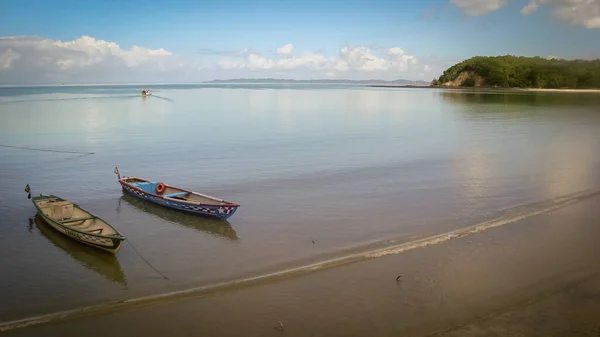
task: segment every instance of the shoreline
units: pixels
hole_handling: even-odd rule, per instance
[[[503,88],[481,87],[471,87],[449,86],[424,86],[402,85],[367,85],[367,87],[382,88],[403,88],[426,89],[439,89],[462,90],[491,91],[505,91],[509,92],[514,91],[537,92],[546,92],[569,93],[596,93],[600,94],[600,89],[559,89],[537,88]]]
[[[127,332],[148,337],[170,335],[175,331],[180,335],[235,336],[278,336],[284,333],[288,336],[380,336],[473,336],[507,334],[537,336],[578,334],[591,336],[600,330],[596,315],[600,307],[600,267],[594,257],[598,247],[595,239],[600,233],[597,223],[600,213],[595,196],[537,216],[510,223],[492,230],[459,237],[445,243],[365,261],[271,282],[266,282],[176,301],[167,301],[147,306],[134,306],[126,310],[83,315],[76,319],[59,320],[46,325],[3,332],[8,336],[79,336],[83,330],[91,337]],[[88,329],[101,325],[103,329]]]
[[[183,301],[197,300],[201,298],[224,295],[241,291],[251,291],[257,287],[274,286],[306,277],[314,277],[318,278],[321,273],[330,273],[340,269],[347,268],[366,263],[372,263],[386,257],[399,258],[403,253],[412,254],[414,250],[422,250],[427,247],[434,249],[439,246],[453,245],[457,241],[461,241],[473,236],[473,240],[477,240],[477,236],[486,235],[488,230],[498,227],[502,227],[546,215],[591,199],[597,200],[600,192],[592,191],[587,193],[581,192],[534,204],[521,206],[517,209],[511,209],[493,219],[450,232],[348,255],[302,266],[243,279],[210,285],[135,298],[104,303],[91,306],[9,321],[0,323],[0,332],[7,332],[49,323],[69,322],[88,319],[90,316],[124,314],[133,310],[145,310],[149,307],[164,305],[177,305]]]

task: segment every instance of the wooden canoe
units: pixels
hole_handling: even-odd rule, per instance
[[[185,228],[232,240],[237,240],[239,239],[235,230],[228,221],[209,217],[201,217],[185,212],[175,212],[170,209],[144,200],[133,196],[128,193],[123,193],[120,199],[140,211],[157,217]]]
[[[203,215],[224,220],[232,216],[241,205],[226,201],[225,200],[175,187],[159,182],[151,181],[143,178],[135,177],[125,177],[121,178],[119,174],[118,180],[122,187],[123,191],[128,193],[138,198],[142,199],[173,209],[190,213]],[[164,190],[159,189],[159,185],[163,186]],[[118,169],[114,171],[118,173]]]
[[[41,234],[48,240],[50,244],[59,249],[69,256],[83,267],[94,272],[112,282],[118,283],[127,287],[127,281],[123,270],[116,256],[112,254],[98,254],[97,250],[93,248],[75,241],[64,235],[57,232],[53,227],[46,223],[40,215],[36,214],[31,220],[31,226],[35,225]]]
[[[32,197],[32,201],[37,210],[37,213],[52,227],[57,231],[76,241],[101,250],[114,254],[118,252],[121,247],[125,237],[118,232],[118,230],[99,217],[83,209],[78,205],[53,195],[41,195]]]

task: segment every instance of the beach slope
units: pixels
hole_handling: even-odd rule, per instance
[[[115,312],[6,331],[4,336],[79,336],[83,333],[88,337],[109,335],[170,336],[474,336],[598,336],[600,332],[600,271],[598,238],[600,234],[600,197],[596,195],[573,204],[525,219],[416,249],[388,254],[381,257],[306,274],[227,290],[206,295]]]

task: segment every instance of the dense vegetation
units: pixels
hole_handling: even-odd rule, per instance
[[[519,57],[507,55],[508,56],[486,57],[479,56],[471,58],[450,67],[437,79],[433,80],[432,85],[472,86],[515,88],[564,88],[583,89],[600,88],[600,60],[568,60],[548,59],[537,57]]]

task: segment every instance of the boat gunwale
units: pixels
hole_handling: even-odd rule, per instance
[[[126,185],[129,187],[146,195],[150,195],[164,200],[172,200],[176,202],[179,202],[193,205],[197,205],[207,207],[240,207],[240,205],[229,201],[211,196],[188,190],[172,186],[163,182],[166,187],[180,191],[185,192],[203,197],[219,202],[224,204],[218,205],[198,202],[194,202],[166,197],[158,194],[147,192],[125,181],[129,179],[134,179],[139,180],[143,182],[152,182],[146,179],[134,176],[129,177],[123,177],[118,180],[121,185]]]
[[[46,199],[55,198],[61,201],[66,201],[72,203],[74,207],[76,207],[81,210],[93,216],[93,219],[99,219],[115,231],[116,235],[105,235],[92,233],[81,230],[73,227],[67,226],[56,220],[46,215],[37,204],[36,200],[32,200],[33,204],[40,215],[46,220],[58,225],[59,226],[64,229],[76,232],[81,234],[86,235],[108,239],[110,240],[115,239],[122,241],[126,239],[114,226],[110,225],[107,221],[96,215],[82,208],[77,204],[67,200],[61,198],[54,195],[41,195],[47,197]],[[39,197],[33,197],[38,199]]]

